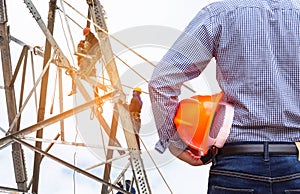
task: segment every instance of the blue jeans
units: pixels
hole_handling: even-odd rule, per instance
[[[300,194],[300,162],[297,155],[270,155],[267,152],[263,155],[250,155],[218,156],[213,161],[210,171],[208,187],[208,194],[290,194],[288,193],[296,194]]]

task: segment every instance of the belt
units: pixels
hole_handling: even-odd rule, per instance
[[[218,156],[242,155],[262,155],[266,152],[267,152],[271,155],[297,155],[298,151],[296,145],[293,143],[261,143],[257,144],[255,143],[253,144],[232,144],[226,145],[225,143],[224,147],[219,149],[218,152]]]

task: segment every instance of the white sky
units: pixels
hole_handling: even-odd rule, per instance
[[[147,25],[161,26],[170,29],[170,31],[178,32],[183,29],[202,7],[216,0],[162,0],[154,0],[150,1],[142,0],[103,0],[101,2],[105,9],[108,17],[107,22],[108,29],[110,34],[121,34],[134,27],[141,27]],[[186,193],[193,194],[206,193],[208,170],[209,166],[193,167],[173,158],[167,153],[163,155],[156,154],[154,157],[160,165],[160,169],[171,189],[174,194],[181,194]],[[33,46],[43,46],[45,41],[45,37],[23,2],[20,0],[7,0],[8,16],[8,24],[10,27],[10,31],[13,36]],[[40,194],[50,194],[54,193],[59,194],[74,193],[73,171],[57,163],[45,158],[42,164],[40,180]],[[76,164],[79,166],[90,166],[99,162],[99,158],[85,149],[58,145],[50,152],[63,159],[72,163],[76,154]],[[10,147],[0,150],[0,186],[15,187],[15,182]],[[144,159],[147,170],[148,179],[153,193],[170,193],[159,174],[153,167],[146,155]],[[101,188],[98,183],[90,179],[76,174],[76,194],[83,193],[100,193]],[[144,46],[136,50],[142,53],[145,57],[150,58],[155,61],[159,60],[163,53],[166,51],[165,48]],[[34,101],[32,98],[28,105],[31,109],[26,109],[22,116],[22,123],[23,127],[29,126],[35,123],[36,115]],[[143,123],[145,128],[154,125],[149,124],[152,119],[148,96],[146,93],[142,97],[145,102],[142,115]],[[1,112],[0,121],[0,127],[6,130],[8,128],[6,110],[4,91],[0,89],[0,108]],[[145,132],[144,140],[148,149],[154,154],[153,149],[157,136],[155,128]],[[45,23],[48,11],[48,0],[33,0]],[[67,52],[66,45],[61,27],[57,24],[54,36],[60,47]],[[26,161],[28,177],[30,178],[32,174],[33,154],[30,150],[24,148],[26,155]],[[74,7],[78,8],[80,12],[86,15],[87,11],[86,0],[69,0]],[[81,30],[69,21],[72,27],[72,33],[75,44],[82,38]],[[12,64],[15,66],[19,57],[21,48],[12,43],[13,50],[12,53]],[[47,106],[49,109],[53,90],[53,85],[55,71],[53,67],[49,86],[49,91],[50,95]],[[73,11],[68,10],[67,14],[75,18],[81,26],[85,26],[85,21]],[[122,55],[130,62],[134,61],[135,65],[143,62],[126,54]],[[67,78],[64,83],[65,96],[71,88],[70,79]],[[68,102],[65,102],[66,109],[71,108],[74,103],[72,97],[66,97]],[[32,87],[32,78],[29,76],[26,89],[27,95]],[[151,69],[143,68],[141,69],[147,78],[152,74]],[[4,86],[3,81],[2,68],[0,68],[0,86]],[[68,119],[65,125],[70,126],[74,125],[74,119]],[[50,140],[57,131],[55,128],[54,132],[46,132]],[[121,76],[126,75],[127,70],[123,68],[119,71]],[[35,68],[39,71],[41,61],[37,60]],[[67,140],[74,141],[74,133],[70,133],[73,135]],[[102,176],[102,169],[97,169],[96,171]],[[60,18],[58,14],[55,21],[59,23]],[[168,159],[168,162],[162,163],[161,159]],[[16,83],[20,83],[20,74]],[[141,87],[146,90],[145,83]],[[58,5],[60,8],[60,0],[58,0]],[[159,39],[164,39],[163,34]],[[0,131],[0,137],[4,136]],[[16,85],[17,90],[20,86]],[[171,37],[165,37],[167,40]],[[49,113],[45,113],[50,117]]]

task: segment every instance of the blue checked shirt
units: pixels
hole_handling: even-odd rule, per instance
[[[177,147],[184,148],[184,144],[178,136],[173,120],[177,106],[182,84],[200,75],[212,58],[215,58],[217,64],[216,71],[216,77],[220,87],[225,94],[223,100],[233,105],[235,109],[233,124],[227,142],[252,141],[300,141],[300,135],[300,11],[300,1],[292,0],[226,0],[219,2],[212,3],[201,10],[190,23],[155,68],[149,83],[149,89],[153,112],[159,136],[159,140],[156,145],[157,151],[164,152],[171,142]]]

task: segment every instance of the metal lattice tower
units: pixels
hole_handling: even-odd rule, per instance
[[[92,85],[101,86],[93,77],[88,76],[88,72],[78,70],[71,65],[68,59],[65,55],[59,44],[53,36],[56,10],[57,10],[56,0],[50,0],[49,4],[48,21],[47,26],[43,21],[41,16],[31,0],[24,0],[25,4],[45,36],[46,40],[44,52],[35,47],[27,45],[10,35],[8,25],[6,0],[0,0],[0,44],[3,76],[9,127],[4,138],[0,139],[1,150],[10,145],[12,146],[12,155],[15,173],[15,180],[17,184],[17,188],[0,188],[1,189],[14,192],[27,192],[38,193],[42,161],[44,156],[59,163],[66,167],[84,175],[89,178],[98,182],[102,185],[101,193],[104,194],[119,191],[125,193],[129,193],[116,184],[121,178],[128,167],[131,166],[132,172],[132,179],[138,192],[142,194],[150,194],[151,192],[143,162],[133,128],[133,124],[130,118],[130,114],[126,106],[126,97],[123,91],[122,86],[109,39],[108,30],[105,21],[103,8],[98,0],[88,0],[86,1],[89,12],[90,20],[95,27],[101,50],[99,52],[96,47],[92,48],[93,58],[84,58],[82,63],[89,67],[94,65],[100,60],[103,62],[111,87],[105,95],[99,96],[90,96],[81,81],[86,81]],[[111,101],[114,109],[110,126],[103,116],[100,109],[95,109],[94,114],[104,131],[109,137],[108,148],[115,147],[123,148],[116,137],[117,129],[120,121],[125,137],[127,148],[117,150],[111,149],[107,149],[106,156],[106,161],[102,178],[91,173],[65,161],[60,158],[47,152],[55,145],[52,143],[47,149],[43,149],[42,141],[45,137],[44,132],[48,126],[59,122],[61,127],[61,133],[56,136],[52,142],[58,141],[59,137],[64,141],[64,120],[85,110],[93,108],[98,102]],[[71,78],[75,80],[79,91],[86,102],[66,111],[64,111],[60,103],[60,113],[48,118],[45,117],[47,94],[49,86],[49,68],[56,65],[58,69],[60,101],[62,102],[63,98],[61,94],[63,89],[62,78],[62,70],[66,71]],[[24,102],[24,88],[26,77],[26,71],[27,59],[29,51],[33,51],[37,55],[43,58],[43,70],[41,74],[38,111],[36,123],[25,128],[20,127],[20,123]],[[129,164],[124,169],[118,177],[111,177],[111,171],[114,152],[118,152],[121,156],[127,153]],[[10,44],[11,40],[23,45],[23,49],[19,60],[13,72],[13,67],[11,63]],[[27,173],[23,148],[26,148],[34,151],[34,162],[32,175],[31,179],[27,177]],[[16,91],[14,85],[18,73],[22,66],[22,61],[24,61],[21,83],[20,100],[19,107],[17,107],[16,96]],[[24,140],[24,138],[35,133],[35,143],[31,144]],[[84,145],[83,143],[79,144],[73,143],[75,146]],[[36,90],[36,86],[31,92],[32,93]]]

